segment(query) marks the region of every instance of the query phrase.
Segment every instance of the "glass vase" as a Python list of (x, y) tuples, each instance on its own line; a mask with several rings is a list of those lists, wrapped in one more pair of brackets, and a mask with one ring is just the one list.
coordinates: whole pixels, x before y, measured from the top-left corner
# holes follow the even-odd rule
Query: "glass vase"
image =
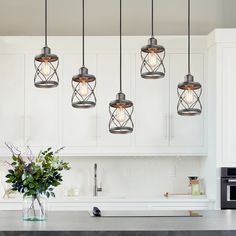
[(23, 206), (23, 220), (28, 221), (42, 221), (46, 220), (47, 214), (46, 198), (44, 196), (40, 195), (35, 195), (37, 196), (30, 196), (24, 197)]

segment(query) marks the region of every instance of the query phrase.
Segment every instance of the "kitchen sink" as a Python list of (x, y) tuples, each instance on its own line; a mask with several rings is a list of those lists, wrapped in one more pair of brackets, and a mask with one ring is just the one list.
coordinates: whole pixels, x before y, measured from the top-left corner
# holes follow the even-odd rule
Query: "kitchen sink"
[[(126, 211), (128, 210), (105, 210), (100, 212), (100, 216), (103, 217), (200, 217), (203, 215), (198, 212), (194, 211), (180, 210), (142, 210), (140, 211), (132, 210)], [(89, 211), (90, 216), (95, 217), (94, 211)]]

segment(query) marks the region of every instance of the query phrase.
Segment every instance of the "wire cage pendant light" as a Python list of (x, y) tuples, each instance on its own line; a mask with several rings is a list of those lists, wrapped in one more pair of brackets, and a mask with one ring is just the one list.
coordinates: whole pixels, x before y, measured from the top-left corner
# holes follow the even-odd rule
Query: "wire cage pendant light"
[(177, 112), (179, 115), (186, 116), (192, 116), (201, 114), (202, 110), (202, 105), (200, 99), (200, 98), (202, 94), (202, 87), (200, 83), (194, 81), (194, 78), (190, 71), (190, 0), (186, 0), (188, 1), (188, 73), (185, 77), (185, 78), (184, 82), (179, 83), (178, 86), (177, 91), (178, 97)]
[(133, 102), (129, 100), (126, 100), (126, 96), (125, 95), (122, 91), (122, 0), (120, 0), (120, 91), (118, 92), (115, 100), (110, 102), (109, 105), (109, 111), (110, 115), (109, 128), (110, 133), (117, 134), (123, 134), (132, 133), (134, 128), (134, 125), (132, 120), (132, 116), (134, 109)]
[(35, 56), (34, 61), (35, 70), (36, 70), (34, 78), (34, 83), (35, 87), (42, 88), (50, 88), (57, 87), (59, 83), (59, 78), (57, 72), (57, 71), (59, 64), (59, 59), (57, 55), (51, 53), (51, 49), (48, 47), (47, 42), (47, 0), (45, 0), (45, 45), (42, 49), (41, 54)]
[(154, 36), (153, 12), (153, 0), (151, 0), (151, 38), (149, 38), (148, 43), (148, 44), (142, 47), (140, 53), (142, 62), (140, 72), (142, 78), (147, 79), (160, 79), (164, 77), (165, 75), (165, 67), (163, 62), (165, 57), (165, 48), (157, 43), (157, 39)]
[(79, 70), (79, 74), (73, 76), (72, 81), (73, 95), (72, 93), (71, 103), (74, 108), (91, 108), (96, 106), (96, 98), (94, 90), (95, 90), (96, 84), (96, 78), (95, 76), (88, 73), (88, 69), (85, 67), (84, 52), (84, 0), (82, 0), (82, 66)]

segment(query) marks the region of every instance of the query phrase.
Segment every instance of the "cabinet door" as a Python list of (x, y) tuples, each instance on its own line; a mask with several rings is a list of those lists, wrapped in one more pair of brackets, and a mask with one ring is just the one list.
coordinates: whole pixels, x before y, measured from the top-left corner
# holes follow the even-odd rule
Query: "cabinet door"
[(18, 54), (0, 54), (0, 79), (1, 83), (0, 90), (0, 108), (1, 112), (0, 119), (0, 128), (1, 132), (0, 139), (0, 146), (5, 150), (6, 150), (4, 142), (9, 142), (17, 146), (19, 145), (23, 145), (24, 141), (24, 127), (25, 129), (24, 120), (24, 55)]
[[(170, 144), (171, 146), (200, 148), (204, 146), (204, 111), (206, 108), (204, 105), (204, 92), (201, 98), (201, 100), (203, 107), (203, 112), (201, 115), (193, 116), (181, 116), (177, 114), (177, 104), (178, 100), (177, 91), (177, 87), (178, 83), (184, 80), (184, 77), (187, 73), (187, 54), (171, 54), (170, 57)], [(204, 54), (191, 54), (191, 72), (194, 77), (195, 81), (200, 82), (204, 88)]]
[(168, 127), (169, 101), (169, 57), (167, 56), (164, 61), (166, 69), (166, 76), (161, 79), (145, 79), (141, 78), (140, 73), (140, 69), (141, 61), (140, 56), (136, 56), (136, 69), (135, 92), (135, 109), (136, 117), (135, 124), (136, 128), (135, 139), (136, 146), (153, 147), (164, 146), (168, 145)]
[[(85, 109), (76, 108), (72, 107), (71, 103), (71, 99), (73, 90), (72, 88), (71, 81), (73, 76), (79, 73), (79, 69), (82, 65), (81, 54), (64, 54), (63, 59), (63, 77), (64, 79), (62, 85), (62, 123), (62, 144), (69, 149), (75, 147), (75, 148), (88, 147), (95, 146), (97, 142), (97, 107)], [(86, 67), (88, 68), (89, 74), (95, 75), (97, 81), (102, 83), (97, 76), (96, 69), (96, 55), (86, 55)], [(95, 88), (95, 95), (97, 95), (97, 88)], [(100, 100), (97, 101), (100, 102)]]
[[(235, 87), (236, 89), (236, 81), (235, 77), (236, 73), (236, 48), (225, 48), (223, 51), (223, 58), (222, 62), (223, 64), (222, 69), (223, 67), (222, 75), (220, 83), (218, 82), (219, 91), (221, 91), (221, 96), (219, 101), (218, 106), (221, 106), (221, 112), (217, 115), (221, 115), (222, 123), (222, 161), (221, 159), (223, 165), (231, 165), (235, 166), (236, 160), (236, 114), (235, 106), (236, 96)], [(222, 100), (222, 104), (220, 103)]]
[[(34, 85), (34, 76), (35, 72), (34, 65), (34, 56), (35, 55), (31, 54), (26, 56), (25, 66), (26, 70), (26, 125), (27, 123), (26, 132), (26, 141), (28, 145), (34, 148), (34, 150), (48, 147), (52, 146), (57, 147), (59, 146), (59, 136), (60, 132), (59, 119), (59, 90), (61, 85), (62, 77), (59, 71), (59, 87), (46, 89), (42, 88), (36, 88)], [(60, 64), (59, 69), (60, 71)]]
[[(116, 99), (116, 95), (119, 91), (119, 68), (120, 70), (119, 61), (119, 54), (112, 54), (99, 54), (97, 59), (98, 95), (98, 120), (99, 124), (98, 139), (98, 144), (101, 146), (129, 146), (131, 141), (131, 134), (123, 134), (125, 135), (117, 134), (110, 134), (108, 125), (110, 117), (109, 112), (109, 104), (111, 101)], [(123, 91), (126, 95), (126, 100), (132, 100), (131, 89), (131, 75), (132, 77), (131, 68), (131, 59), (130, 55), (123, 55), (122, 75), (123, 79)], [(114, 149), (109, 152), (117, 152)]]

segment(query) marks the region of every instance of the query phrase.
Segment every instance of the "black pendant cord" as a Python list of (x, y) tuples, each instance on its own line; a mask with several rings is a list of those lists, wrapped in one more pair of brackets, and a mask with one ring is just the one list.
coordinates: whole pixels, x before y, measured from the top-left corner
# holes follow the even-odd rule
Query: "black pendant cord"
[(45, 0), (45, 47), (47, 47), (47, 0)]
[(84, 0), (82, 0), (82, 62), (83, 68), (85, 63), (84, 60), (85, 62), (84, 57)]
[(190, 71), (190, 62), (191, 64), (190, 57), (190, 49), (191, 45), (190, 38), (190, 0), (188, 0), (188, 74), (192, 73)]
[(120, 0), (120, 92), (122, 92), (122, 0)]
[(154, 12), (153, 7), (153, 0), (151, 0), (151, 37), (154, 37), (154, 29), (153, 16), (153, 10)]

